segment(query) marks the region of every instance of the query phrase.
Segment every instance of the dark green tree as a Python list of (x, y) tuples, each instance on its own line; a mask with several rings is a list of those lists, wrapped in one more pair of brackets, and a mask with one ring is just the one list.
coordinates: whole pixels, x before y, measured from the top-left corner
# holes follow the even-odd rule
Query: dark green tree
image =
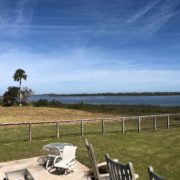
[(14, 80), (14, 81), (18, 81), (19, 83), (19, 94), (18, 92), (19, 96), (19, 106), (23, 105), (21, 104), (22, 102), (21, 88), (22, 80), (26, 80), (27, 78), (26, 72), (22, 69), (21, 70), (20, 68), (16, 70), (13, 76)]
[[(13, 87), (8, 87), (8, 89), (4, 94), (2, 100), (2, 105), (5, 106), (9, 106), (18, 105), (19, 103), (19, 87), (17, 87), (11, 86)], [(27, 98), (34, 93), (33, 92), (31, 89), (30, 89), (26, 87), (24, 88), (23, 88), (21, 92), (22, 96), (22, 100), (21, 98), (22, 102), (20, 102), (24, 105), (28, 104), (27, 103)]]
[(18, 103), (18, 96), (19, 88), (17, 87), (11, 86), (13, 87), (8, 87), (8, 91), (5, 92), (3, 96), (2, 102), (3, 106), (8, 106), (17, 105)]

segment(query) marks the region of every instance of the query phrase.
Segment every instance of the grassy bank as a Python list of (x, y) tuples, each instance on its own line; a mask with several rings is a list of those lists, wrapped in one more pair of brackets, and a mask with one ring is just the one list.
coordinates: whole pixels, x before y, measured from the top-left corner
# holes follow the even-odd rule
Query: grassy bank
[[(53, 142), (69, 142), (78, 146), (77, 159), (84, 164), (89, 165), (87, 153), (84, 144), (84, 137), (88, 138), (90, 142), (94, 145), (95, 152), (99, 161), (104, 161), (104, 154), (108, 153), (112, 158), (116, 158), (123, 162), (131, 161), (133, 163), (135, 171), (140, 175), (140, 180), (148, 179), (147, 172), (147, 165), (152, 165), (156, 171), (167, 179), (172, 180), (178, 179), (180, 175), (179, 169), (180, 165), (180, 160), (179, 156), (180, 148), (180, 132), (179, 134), (180, 125), (179, 116), (172, 116), (170, 123), (170, 130), (166, 129), (167, 121), (167, 117), (157, 117), (157, 131), (153, 131), (153, 118), (141, 119), (141, 132), (137, 133), (137, 127), (138, 119), (133, 119), (125, 122), (125, 134), (122, 134), (122, 124), (120, 120), (112, 122), (107, 120), (105, 123), (105, 135), (102, 135), (102, 126), (101, 121), (94, 123), (84, 123), (84, 136), (81, 136), (81, 126), (80, 122), (71, 124), (61, 124), (59, 128), (60, 136), (59, 140), (56, 137), (56, 124), (32, 125), (32, 143), (28, 142), (28, 126), (20, 126), (0, 127), (0, 162), (37, 156), (39, 156), (47, 153), (42, 150), (43, 145)], [(78, 119), (104, 117), (137, 115), (150, 114), (173, 113), (180, 112), (178, 107), (168, 107), (126, 106), (100, 106), (79, 104), (78, 107), (74, 106), (53, 108), (43, 107), (0, 107), (0, 122), (46, 121), (53, 120)]]
[(58, 107), (33, 107), (29, 106), (25, 107), (0, 107), (0, 123), (5, 122), (12, 122), (45, 121), (67, 120), (86, 119), (91, 119), (101, 117), (108, 118), (106, 117), (123, 116), (146, 115), (174, 113), (180, 113), (180, 107), (172, 107), (150, 106), (141, 106), (137, 105), (133, 106), (119, 105), (98, 105), (78, 104), (62, 104)]
[(83, 110), (69, 109), (62, 108), (48, 107), (32, 107), (28, 106), (26, 107), (0, 107), (0, 123), (5, 122), (5, 123), (10, 122), (26, 122), (33, 121), (31, 122), (40, 121), (47, 121), (66, 120), (73, 120), (87, 118), (91, 118), (104, 117), (106, 116), (102, 113), (96, 113), (88, 112)]
[(81, 104), (63, 104), (62, 103), (61, 108), (72, 109), (81, 110), (94, 113), (99, 113), (115, 115), (122, 116), (141, 115), (159, 114), (176, 113), (180, 112), (180, 106), (175, 107), (157, 106), (139, 105), (94, 105), (79, 103)]
[(31, 101), (33, 107), (57, 107), (67, 109), (81, 110), (94, 113), (102, 113), (107, 115), (107, 114), (123, 116), (132, 115), (156, 114), (157, 112), (158, 114), (165, 113), (175, 113), (180, 112), (180, 106), (163, 106), (143, 105), (117, 105), (99, 104), (101, 105), (95, 104), (86, 104), (82, 103), (72, 104), (65, 104), (59, 101), (53, 100), (52, 101), (44, 100), (42, 100), (44, 99), (32, 102)]

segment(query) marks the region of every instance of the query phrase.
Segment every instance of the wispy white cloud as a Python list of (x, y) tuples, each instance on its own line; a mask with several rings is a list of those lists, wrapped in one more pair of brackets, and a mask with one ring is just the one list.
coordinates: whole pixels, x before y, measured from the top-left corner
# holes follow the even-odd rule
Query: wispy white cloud
[(129, 23), (130, 23), (134, 22), (138, 20), (142, 17), (155, 6), (162, 0), (158, 0), (153, 2), (148, 3), (145, 7), (141, 9), (137, 12), (130, 18), (126, 21)]
[(168, 1), (164, 1), (160, 7), (154, 12), (156, 13), (152, 13), (152, 16), (148, 18), (147, 19), (147, 23), (142, 30), (145, 32), (150, 32), (148, 33), (152, 34), (156, 32), (163, 26), (177, 13), (175, 9), (179, 4), (179, 2), (175, 0), (176, 1), (170, 1), (166, 0)]
[(173, 12), (168, 12), (170, 13), (165, 13), (159, 14), (152, 16), (150, 21), (147, 25), (143, 27), (142, 32), (145, 32), (149, 34), (147, 35), (151, 35), (155, 33), (163, 26), (164, 26), (175, 13)]
[(24, 22), (25, 20), (25, 6), (28, 2), (28, 0), (20, 0), (17, 2), (17, 6), (15, 10), (15, 22), (16, 20), (15, 24), (23, 24), (28, 22)]
[(38, 0), (32, 0), (34, 1), (26, 0), (22, 0), (12, 1), (8, 0), (5, 2), (0, 2), (0, 26), (1, 34), (11, 36), (21, 35), (27, 32), (31, 23), (35, 7), (38, 2)]
[[(172, 1), (168, 0), (163, 0), (165, 1), (159, 0), (157, 1), (151, 2), (151, 3), (144, 7), (145, 8), (138, 11), (138, 12), (129, 19), (126, 21), (129, 23), (136, 23), (136, 25), (134, 24), (139, 30), (140, 35), (141, 34), (144, 33), (147, 35), (152, 35), (155, 33), (169, 21), (177, 12), (176, 7), (180, 6), (179, 5), (179, 1), (177, 0)], [(145, 15), (148, 13), (148, 16)]]

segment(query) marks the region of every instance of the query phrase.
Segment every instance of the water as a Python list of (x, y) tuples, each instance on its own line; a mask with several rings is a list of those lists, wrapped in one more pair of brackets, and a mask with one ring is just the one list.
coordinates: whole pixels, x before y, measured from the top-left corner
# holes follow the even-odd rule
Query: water
[(70, 104), (71, 103), (82, 103), (82, 102), (86, 104), (101, 104), (127, 105), (150, 105), (169, 106), (180, 106), (180, 96), (59, 96), (39, 95), (35, 95), (30, 97), (29, 96), (29, 101), (36, 101), (41, 99), (45, 99), (49, 101), (55, 100)]

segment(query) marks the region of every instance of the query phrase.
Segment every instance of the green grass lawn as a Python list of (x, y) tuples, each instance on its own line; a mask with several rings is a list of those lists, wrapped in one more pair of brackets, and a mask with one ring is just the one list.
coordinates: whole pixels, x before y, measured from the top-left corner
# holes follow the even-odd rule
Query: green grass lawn
[[(5, 143), (18, 142), (20, 141), (25, 142), (29, 140), (29, 132), (28, 125), (19, 125), (15, 126), (0, 126), (0, 143)], [(32, 139), (34, 140), (51, 138), (56, 137), (56, 124), (50, 123), (52, 124), (33, 124), (31, 128), (32, 130)], [(81, 123), (80, 121), (76, 121), (73, 123), (64, 123), (60, 122), (59, 129), (59, 131), (60, 137), (69, 136), (76, 135), (74, 136), (81, 135)], [(102, 121), (100, 120), (101, 121), (89, 122), (84, 122), (83, 125), (83, 132), (85, 135), (96, 134), (102, 134)], [(114, 133), (122, 133), (122, 124), (121, 119), (117, 120), (118, 119), (114, 120), (116, 121), (104, 120), (104, 132), (105, 134)], [(153, 131), (153, 122), (154, 118), (148, 118), (150, 117), (141, 119), (141, 131), (144, 132), (149, 132)], [(125, 121), (125, 132), (132, 132), (136, 133), (138, 130), (138, 119), (131, 119)], [(167, 128), (167, 117), (157, 117), (157, 132), (159, 129), (163, 129)], [(171, 117), (170, 126), (170, 128), (176, 127), (180, 127), (180, 122), (179, 117)]]
[[(59, 132), (60, 134), (60, 138), (56, 139), (56, 124), (32, 125), (32, 142), (28, 142), (28, 126), (7, 126), (9, 127), (0, 126), (0, 162), (26, 158), (43, 155), (47, 153), (43, 151), (43, 145), (53, 142), (68, 142), (78, 146), (77, 155), (77, 159), (85, 165), (89, 166), (89, 162), (84, 143), (84, 138), (87, 137), (89, 141), (93, 144), (97, 158), (99, 162), (104, 161), (104, 154), (108, 153), (112, 158), (116, 158), (125, 163), (126, 162), (131, 161), (134, 166), (135, 172), (140, 175), (140, 180), (148, 179), (147, 166), (152, 165), (157, 173), (169, 180), (177, 180), (180, 176), (180, 159), (179, 155), (180, 149), (180, 123), (178, 114), (170, 117), (170, 130), (167, 129), (167, 117), (157, 117), (157, 128), (156, 133), (153, 129), (153, 117), (141, 119), (141, 132), (137, 133), (138, 123), (138, 119), (132, 119), (128, 121), (125, 121), (125, 134), (122, 134), (122, 125), (121, 120), (111, 122), (107, 120), (105, 122), (105, 135), (102, 135), (102, 126), (101, 121), (93, 123), (84, 122), (84, 137), (81, 136), (81, 123), (77, 122), (68, 124), (60, 122)], [(27, 108), (0, 108), (1, 112), (1, 122), (22, 122), (33, 121), (38, 117), (37, 121), (41, 120), (66, 119), (81, 119), (81, 117), (94, 119), (101, 116), (95, 113), (105, 113), (115, 116), (122, 116), (150, 114), (171, 113), (175, 113), (180, 112), (180, 107), (161, 107), (139, 106), (98, 106), (78, 105), (77, 109), (80, 109), (84, 111), (73, 112), (59, 108)], [(87, 111), (93, 112), (89, 115)], [(72, 109), (77, 108), (73, 106)]]
[[(99, 162), (104, 161), (104, 154), (107, 153), (113, 158), (117, 158), (120, 161), (125, 163), (126, 162), (131, 161), (133, 164), (135, 172), (139, 174), (141, 180), (148, 179), (147, 168), (148, 165), (152, 165), (157, 173), (161, 175), (170, 180), (177, 180), (180, 176), (180, 159), (179, 155), (180, 149), (180, 136), (179, 127), (173, 127), (168, 130), (164, 128), (159, 128), (155, 133), (152, 129), (144, 130), (140, 133), (131, 130), (127, 131), (123, 134), (120, 132), (118, 126), (112, 123), (112, 128), (107, 130), (105, 135), (101, 135), (101, 126), (97, 124), (90, 124), (86, 130), (85, 128), (85, 134), (83, 137), (78, 134), (79, 130), (79, 126), (72, 125), (72, 128), (64, 126), (63, 131), (64, 135), (61, 135), (59, 139), (53, 138), (49, 139), (48, 135), (42, 139), (40, 135), (41, 132), (42, 131), (46, 136), (48, 132), (54, 135), (53, 126), (49, 130), (47, 127), (42, 129), (41, 131), (37, 129), (36, 133), (39, 133), (39, 137), (35, 139), (30, 143), (26, 139), (22, 137), (22, 134), (26, 134), (26, 131), (22, 130), (22, 132), (20, 128), (10, 128), (16, 136), (19, 131), (18, 137), (14, 138), (16, 140), (11, 139), (3, 142), (2, 133), (3, 132), (5, 136), (5, 131), (0, 131), (1, 136), (0, 137), (1, 142), (0, 151), (0, 160), (1, 162), (10, 160), (27, 158), (42, 155), (47, 153), (41, 148), (46, 144), (53, 142), (68, 142), (78, 146), (77, 153), (77, 159), (85, 165), (89, 166), (89, 162), (86, 150), (84, 143), (84, 138), (87, 137), (89, 141), (93, 144), (97, 158)], [(73, 129), (74, 135), (67, 132)], [(129, 129), (132, 129), (133, 125), (131, 127), (129, 124)], [(94, 131), (91, 134), (91, 128)]]

